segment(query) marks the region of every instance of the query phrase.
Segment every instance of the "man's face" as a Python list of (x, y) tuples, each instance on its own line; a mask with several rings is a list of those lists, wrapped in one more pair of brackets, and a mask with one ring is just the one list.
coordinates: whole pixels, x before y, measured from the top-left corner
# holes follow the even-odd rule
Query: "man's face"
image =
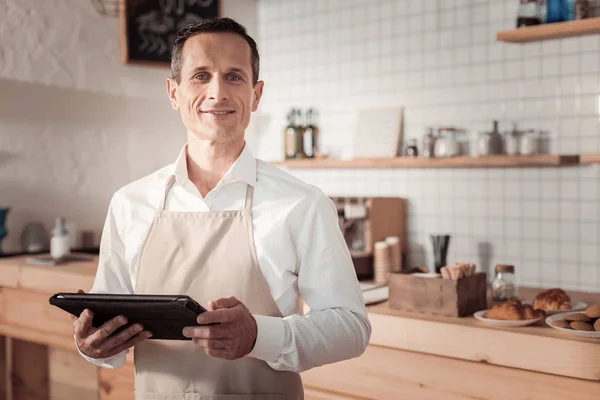
[(250, 120), (251, 113), (257, 110), (264, 82), (260, 81), (254, 86), (252, 80), (251, 53), (249, 44), (239, 35), (232, 33), (202, 33), (188, 39), (183, 48), (182, 56), (181, 79), (178, 85), (173, 78), (167, 78), (167, 87), (173, 108), (179, 110), (186, 129), (202, 139), (223, 143), (242, 138)]

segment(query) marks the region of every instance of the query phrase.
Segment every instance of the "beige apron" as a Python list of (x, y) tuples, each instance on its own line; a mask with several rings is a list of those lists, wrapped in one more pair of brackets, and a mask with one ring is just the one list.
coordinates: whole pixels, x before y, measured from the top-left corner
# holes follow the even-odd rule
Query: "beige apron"
[[(244, 303), (252, 314), (283, 317), (270, 293), (265, 279), (258, 265), (253, 240), (251, 211), (253, 187), (248, 185), (244, 210), (211, 212), (169, 212), (164, 210), (166, 198), (176, 178), (172, 175), (166, 186), (163, 199), (154, 219), (141, 253), (137, 274), (136, 294), (184, 294), (190, 296), (206, 308), (209, 300), (234, 296)], [(207, 356), (199, 346), (190, 341), (149, 340), (135, 346), (135, 398), (139, 400), (262, 399), (303, 399), (302, 383), (299, 374), (274, 370), (264, 361), (249, 357), (231, 361)]]

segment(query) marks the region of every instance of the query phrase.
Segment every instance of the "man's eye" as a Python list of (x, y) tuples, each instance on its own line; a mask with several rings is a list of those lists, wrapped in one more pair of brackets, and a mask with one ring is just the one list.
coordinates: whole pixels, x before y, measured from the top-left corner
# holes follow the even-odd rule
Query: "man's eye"
[(237, 75), (229, 75), (228, 78), (228, 80), (234, 81), (238, 81), (242, 79)]
[(204, 73), (200, 73), (195, 76), (195, 79), (204, 80), (208, 79), (208, 74)]

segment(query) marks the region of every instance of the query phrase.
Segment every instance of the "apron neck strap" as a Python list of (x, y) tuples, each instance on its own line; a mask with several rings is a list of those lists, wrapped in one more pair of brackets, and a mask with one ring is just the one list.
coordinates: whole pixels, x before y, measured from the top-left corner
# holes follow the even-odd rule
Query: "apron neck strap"
[(248, 184), (247, 187), (245, 203), (244, 210), (249, 212), (250, 210), (251, 212), (253, 194), (254, 188), (253, 186)]
[(175, 175), (171, 175), (166, 184), (164, 194), (162, 198), (161, 204), (158, 210), (160, 211), (164, 211), (167, 197), (169, 193), (170, 190), (174, 184), (176, 180), (176, 179)]

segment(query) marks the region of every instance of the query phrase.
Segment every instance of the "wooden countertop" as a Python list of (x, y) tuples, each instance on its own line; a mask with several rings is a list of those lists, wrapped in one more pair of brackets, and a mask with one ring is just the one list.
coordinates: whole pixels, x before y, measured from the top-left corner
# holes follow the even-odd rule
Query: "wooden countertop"
[(563, 334), (549, 327), (542, 320), (533, 326), (514, 328), (504, 328), (488, 326), (472, 317), (457, 318), (441, 317), (402, 312), (388, 308), (386, 302), (378, 305), (368, 307), (370, 321), (372, 325), (372, 333), (370, 344), (393, 348), (498, 365), (596, 381), (600, 381), (600, 340), (596, 339), (577, 338)]
[(97, 256), (89, 256), (93, 261), (77, 262), (72, 262), (61, 265), (54, 266), (48, 265), (34, 265), (27, 262), (28, 257), (21, 256), (0, 259), (0, 286), (4, 287), (29, 289), (49, 293), (72, 291), (79, 289), (87, 291), (92, 288), (97, 268)]
[[(567, 336), (549, 327), (542, 321), (532, 326), (516, 328), (503, 328), (486, 325), (472, 317), (458, 318), (442, 317), (403, 312), (388, 308), (387, 302), (367, 307), (372, 327), (371, 345), (418, 352), (504, 366), (596, 381), (600, 381), (600, 340), (589, 339)], [(14, 289), (24, 289), (45, 293), (39, 297), (47, 309), (47, 294), (63, 291), (74, 291), (80, 288), (87, 291), (92, 287), (97, 266), (97, 257), (93, 261), (71, 263), (59, 266), (44, 266), (27, 264), (26, 257), (0, 259), (0, 287), (7, 288), (7, 295), (13, 296)], [(4, 322), (0, 313), (0, 331), (18, 337), (20, 331), (14, 311), (12, 323), (9, 317)], [(72, 340), (69, 326), (57, 326), (51, 332), (58, 336), (52, 340), (62, 343), (58, 337), (68, 333), (63, 342), (69, 346)], [(572, 294), (574, 299), (589, 302), (599, 299), (600, 294)], [(62, 316), (61, 310), (48, 310), (54, 316)], [(44, 336), (31, 334), (38, 341), (44, 341)], [(533, 297), (536, 289), (528, 289), (531, 295), (525, 298)], [(8, 299), (3, 308), (13, 304)]]

